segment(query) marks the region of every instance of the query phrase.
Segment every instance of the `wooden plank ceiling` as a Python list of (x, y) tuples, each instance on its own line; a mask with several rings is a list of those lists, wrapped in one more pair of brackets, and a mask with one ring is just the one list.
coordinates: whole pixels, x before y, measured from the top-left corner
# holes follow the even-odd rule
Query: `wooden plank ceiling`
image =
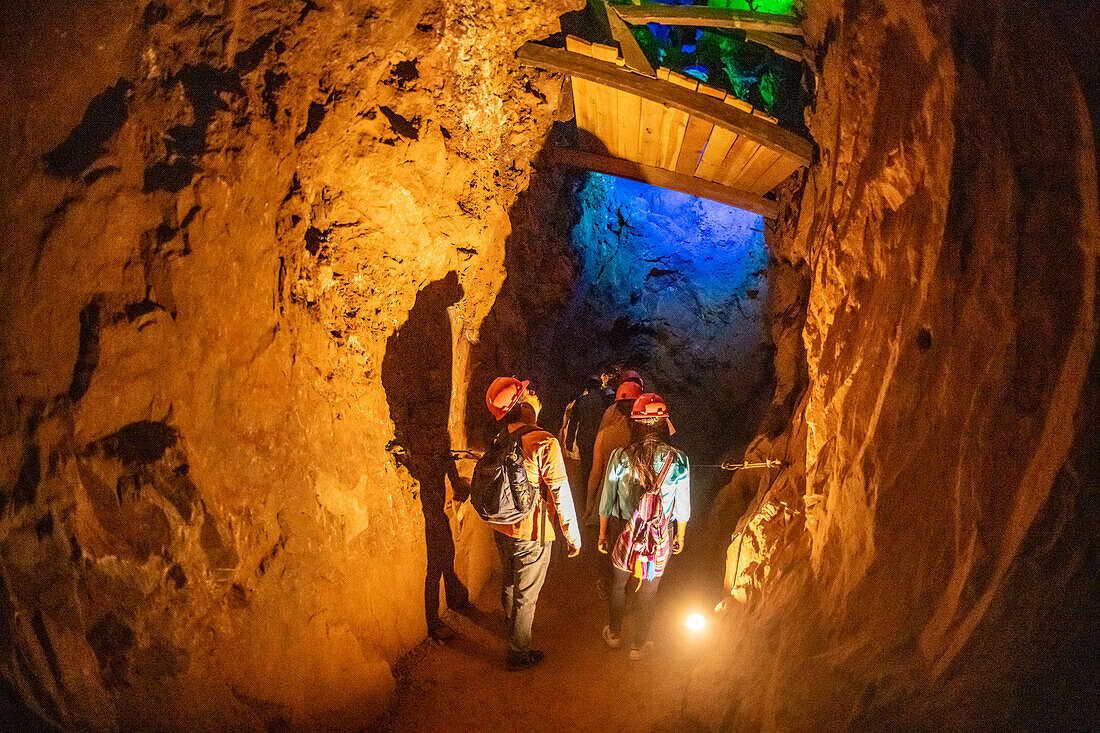
[[(565, 50), (528, 43), (516, 55), (526, 64), (570, 75), (575, 120), (579, 133), (579, 151), (555, 151), (549, 159), (561, 163), (638, 180), (700, 196), (714, 199), (775, 218), (776, 204), (763, 196), (798, 169), (811, 163), (813, 148), (808, 140), (779, 126), (775, 118), (730, 95), (665, 68), (657, 69), (655, 78), (630, 70), (618, 49), (569, 36)], [(616, 6), (616, 11), (636, 6)]]

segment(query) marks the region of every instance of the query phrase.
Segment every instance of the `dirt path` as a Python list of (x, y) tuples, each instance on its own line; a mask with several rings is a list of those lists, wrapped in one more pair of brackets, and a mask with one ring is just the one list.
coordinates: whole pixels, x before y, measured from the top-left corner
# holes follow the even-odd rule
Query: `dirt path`
[[(425, 642), (402, 660), (397, 669), (398, 693), (393, 707), (378, 729), (382, 731), (646, 731), (657, 729), (678, 729), (681, 687), (698, 641), (690, 639), (683, 623), (685, 610), (680, 601), (674, 561), (661, 584), (653, 630), (655, 653), (641, 661), (628, 660), (627, 644), (617, 650), (608, 649), (599, 635), (606, 620), (606, 602), (598, 599), (595, 588), (596, 561), (590, 552), (568, 560), (557, 547), (539, 600), (534, 626), (534, 644), (547, 654), (541, 665), (519, 672), (508, 672), (504, 665), (504, 620), (497, 586), (490, 587), (477, 602), (478, 611), (467, 617), (451, 614), (447, 620), (458, 633), (444, 647)], [(628, 638), (632, 627), (629, 615), (624, 625), (624, 637)], [(594, 536), (585, 550), (594, 550)]]
[(490, 583), (476, 603), (477, 610), (464, 616), (449, 612), (446, 620), (458, 633), (444, 646), (424, 642), (404, 658), (394, 670), (399, 684), (394, 704), (375, 729), (385, 732), (448, 731), (678, 731), (687, 729), (680, 716), (683, 682), (707, 635), (690, 633), (683, 622), (690, 611), (703, 611), (715, 601), (694, 587), (690, 523), (688, 551), (671, 559), (659, 589), (651, 637), (655, 643), (654, 653), (641, 661), (630, 661), (627, 653), (634, 622), (629, 612), (624, 623), (624, 647), (613, 651), (602, 641), (601, 632), (607, 620), (607, 602), (598, 598), (595, 585), (598, 571), (595, 528), (586, 528), (581, 556), (567, 559), (562, 542), (556, 542), (545, 585), (540, 593), (533, 629), (533, 644), (547, 654), (536, 668), (510, 673), (504, 666), (504, 618), (499, 599), (499, 580)]

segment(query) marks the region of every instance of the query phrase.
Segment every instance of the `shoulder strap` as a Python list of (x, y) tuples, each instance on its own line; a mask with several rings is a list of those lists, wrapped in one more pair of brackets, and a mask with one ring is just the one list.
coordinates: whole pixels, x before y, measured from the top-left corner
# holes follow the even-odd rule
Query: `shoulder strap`
[(506, 425), (498, 434), (495, 440), (502, 443), (506, 440), (519, 442), (523, 436), (535, 430), (540, 430), (539, 426), (526, 424), (520, 427), (516, 431), (511, 431)]
[(673, 461), (674, 453), (671, 447), (667, 456), (661, 471), (657, 477), (655, 484), (656, 489), (660, 489), (669, 471)]
[[(673, 462), (674, 455), (674, 451), (670, 446), (669, 451), (662, 468), (655, 482), (655, 490), (659, 501), (663, 501), (663, 484)], [(672, 505), (669, 510), (667, 516), (671, 517), (675, 506), (675, 496), (674, 494)]]
[(513, 438), (518, 439), (531, 432), (538, 430), (543, 430), (537, 425), (526, 424), (513, 431), (509, 431), (506, 426), (505, 429)]

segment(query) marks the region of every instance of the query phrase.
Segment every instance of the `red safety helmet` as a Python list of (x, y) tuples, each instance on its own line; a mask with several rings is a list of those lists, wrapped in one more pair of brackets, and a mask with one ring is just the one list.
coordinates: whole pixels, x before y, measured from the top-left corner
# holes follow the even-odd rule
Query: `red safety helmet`
[(640, 386), (644, 384), (642, 377), (636, 370), (629, 369), (622, 372), (620, 378), (622, 382), (631, 381), (636, 381)]
[(661, 418), (668, 420), (669, 434), (673, 434), (675, 430), (670, 420), (667, 406), (662, 397), (654, 393), (644, 393), (635, 400), (631, 413), (631, 419), (642, 420)]
[(617, 400), (625, 400), (623, 399), (636, 400), (641, 396), (643, 391), (641, 385), (633, 381), (624, 381), (618, 387), (615, 398)]
[(486, 405), (496, 420), (500, 420), (515, 406), (526, 391), (529, 384), (529, 380), (520, 381), (514, 377), (498, 377), (492, 383), (486, 393)]

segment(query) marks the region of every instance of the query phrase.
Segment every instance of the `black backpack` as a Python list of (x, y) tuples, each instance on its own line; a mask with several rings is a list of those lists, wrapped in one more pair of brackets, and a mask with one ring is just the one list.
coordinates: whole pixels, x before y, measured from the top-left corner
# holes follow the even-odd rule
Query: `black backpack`
[(538, 488), (531, 485), (526, 472), (521, 440), (522, 436), (540, 428), (528, 424), (511, 433), (506, 427), (495, 437), (486, 453), (476, 462), (471, 483), (470, 500), (478, 514), (488, 522), (503, 524), (515, 524), (529, 516), (535, 504)]

